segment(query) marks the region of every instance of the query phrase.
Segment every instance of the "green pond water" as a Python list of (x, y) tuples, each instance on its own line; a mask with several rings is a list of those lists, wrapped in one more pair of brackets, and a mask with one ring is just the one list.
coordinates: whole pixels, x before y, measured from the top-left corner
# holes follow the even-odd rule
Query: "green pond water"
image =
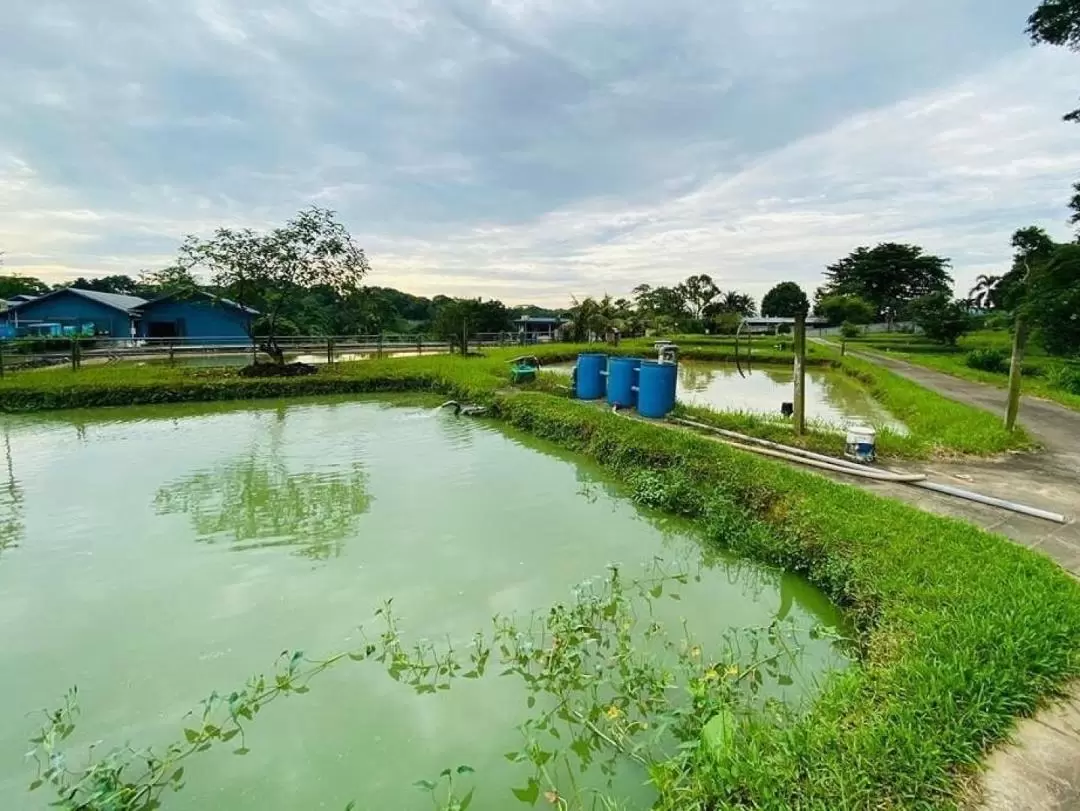
[[(751, 412), (779, 416), (782, 402), (792, 402), (794, 387), (794, 372), (787, 366), (755, 366), (750, 370), (744, 365), (741, 373), (735, 364), (692, 360), (679, 360), (676, 398), (681, 403), (719, 410)], [(858, 422), (906, 433), (907, 429), (863, 388), (855, 381), (838, 371), (809, 367), (806, 372), (806, 387), (805, 398), (807, 419), (841, 429), (849, 423)], [(549, 370), (570, 373), (573, 363), (544, 367)]]
[[(280, 651), (299, 648), (316, 656), (359, 644), (361, 623), (378, 632), (371, 613), (392, 596), (406, 637), (449, 638), (462, 646), (497, 613), (525, 615), (570, 597), (572, 587), (616, 561), (632, 573), (655, 556), (702, 565), (701, 581), (681, 588), (682, 601), (662, 601), (657, 616), (675, 629), (683, 616), (705, 645), (728, 629), (767, 624), (779, 616), (806, 627), (839, 624), (839, 614), (823, 595), (798, 578), (705, 551), (684, 524), (635, 508), (595, 465), (530, 438), (422, 406), (350, 399), (324, 399), (275, 405), (213, 404), (76, 412), (40, 418), (4, 418), (0, 435), (0, 809), (43, 809), (52, 795), (25, 792), (33, 770), (24, 760), (27, 738), (40, 728), (39, 708), (58, 706), (66, 688), (78, 684), (83, 712), (73, 743), (160, 745), (180, 736), (185, 714), (214, 689), (228, 691), (256, 672), (270, 672)], [(431, 801), (412, 784), (459, 763), (476, 768), (474, 810), (517, 807), (509, 787), (523, 785), (528, 773), (502, 756), (521, 744), (515, 726), (527, 716), (520, 683), (493, 675), (479, 681), (457, 681), (449, 692), (419, 697), (371, 663), (345, 665), (318, 678), (309, 694), (272, 705), (249, 727), (248, 756), (214, 751), (188, 761), (185, 790), (164, 796), (166, 809), (340, 809), (353, 798), (361, 809), (428, 808)], [(809, 699), (823, 674), (845, 662), (834, 642), (809, 638), (790, 685), (766, 684), (766, 691), (791, 702)], [(619, 776), (619, 788), (641, 805), (649, 803), (643, 775), (629, 769)]]

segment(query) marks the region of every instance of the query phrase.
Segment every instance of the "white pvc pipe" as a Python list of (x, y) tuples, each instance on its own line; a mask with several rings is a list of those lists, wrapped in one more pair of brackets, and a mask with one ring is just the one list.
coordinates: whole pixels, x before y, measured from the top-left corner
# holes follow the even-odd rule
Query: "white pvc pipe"
[(668, 418), (672, 422), (712, 432), (728, 438), (720, 441), (733, 447), (810, 466), (868, 479), (906, 484), (978, 503), (1061, 524), (1067, 524), (1068, 520), (1064, 515), (951, 486), (927, 481), (924, 474), (909, 474), (872, 470), (847, 460), (843, 460), (718, 428), (706, 424), (680, 418)]
[(927, 481), (910, 483), (914, 486), (991, 506), (997, 507), (1033, 517), (1061, 524), (1067, 524), (1068, 520), (1064, 515), (1016, 503), (943, 484)]

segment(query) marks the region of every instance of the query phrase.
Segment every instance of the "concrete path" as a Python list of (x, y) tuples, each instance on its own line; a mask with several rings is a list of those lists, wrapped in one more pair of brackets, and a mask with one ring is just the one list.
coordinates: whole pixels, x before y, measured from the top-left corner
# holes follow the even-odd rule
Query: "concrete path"
[[(929, 464), (922, 469), (936, 480), (1062, 513), (1070, 518), (1070, 525), (1063, 526), (900, 485), (858, 480), (860, 484), (882, 494), (911, 502), (928, 511), (960, 518), (1005, 535), (1028, 548), (1050, 557), (1080, 579), (1080, 527), (1075, 519), (1080, 508), (1080, 413), (1044, 400), (1024, 396), (1019, 419), (1028, 432), (1047, 447), (1042, 453), (1009, 454), (1002, 459)], [(1070, 698), (1019, 724), (1012, 743), (999, 749), (989, 756), (973, 807), (987, 811), (1080, 811), (1080, 685), (1075, 685)], [(876, 354), (853, 353), (951, 399), (973, 405), (1000, 415), (1004, 413), (1005, 391)]]

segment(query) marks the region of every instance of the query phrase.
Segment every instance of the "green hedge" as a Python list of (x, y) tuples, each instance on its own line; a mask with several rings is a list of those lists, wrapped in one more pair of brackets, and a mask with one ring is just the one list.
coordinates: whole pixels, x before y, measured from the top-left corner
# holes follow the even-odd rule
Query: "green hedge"
[(745, 728), (730, 762), (701, 762), (695, 778), (707, 802), (693, 807), (807, 808), (951, 808), (959, 802), (965, 773), (972, 772), (989, 746), (1006, 738), (1016, 716), (1030, 713), (1080, 672), (1080, 587), (1051, 561), (967, 524), (943, 518), (735, 450), (701, 437), (639, 422), (542, 394), (524, 394), (498, 402), (498, 414), (515, 426), (590, 456), (638, 488), (645, 470), (652, 504), (695, 520), (712, 541), (744, 555), (803, 573), (849, 611), (859, 634), (860, 663), (834, 678), (807, 716), (789, 728), (764, 725)]

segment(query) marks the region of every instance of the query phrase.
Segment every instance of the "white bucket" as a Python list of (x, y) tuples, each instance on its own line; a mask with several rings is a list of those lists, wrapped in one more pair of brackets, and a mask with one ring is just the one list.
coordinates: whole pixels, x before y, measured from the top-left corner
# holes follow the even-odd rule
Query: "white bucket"
[(847, 431), (845, 447), (845, 456), (861, 463), (871, 463), (875, 461), (876, 455), (875, 447), (876, 439), (876, 432), (874, 428), (863, 425), (850, 425)]

